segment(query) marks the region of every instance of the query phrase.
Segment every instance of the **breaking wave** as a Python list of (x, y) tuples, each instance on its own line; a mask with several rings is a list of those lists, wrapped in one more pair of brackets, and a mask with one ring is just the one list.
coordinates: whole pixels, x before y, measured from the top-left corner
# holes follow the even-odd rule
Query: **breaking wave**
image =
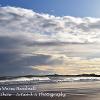
[(27, 84), (40, 83), (48, 83), (61, 82), (87, 82), (96, 81), (100, 81), (100, 77), (33, 77), (29, 78), (23, 77), (19, 77), (21, 78), (8, 79), (4, 80), (0, 80), (0, 85), (4, 84), (2, 85), (6, 84), (4, 85), (15, 84)]

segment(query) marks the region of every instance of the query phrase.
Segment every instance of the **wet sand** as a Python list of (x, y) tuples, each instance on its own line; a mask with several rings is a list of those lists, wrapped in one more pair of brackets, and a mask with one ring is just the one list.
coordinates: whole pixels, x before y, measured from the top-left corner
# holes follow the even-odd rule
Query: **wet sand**
[[(47, 84), (43, 85), (45, 84), (38, 85), (38, 92), (42, 92), (41, 91), (44, 93), (61, 93), (62, 92), (66, 94), (66, 96), (64, 97), (55, 97), (55, 96), (51, 98), (50, 96), (22, 96), (24, 97), (18, 96), (5, 97), (1, 96), (0, 99), (1, 100), (22, 100), (20, 99), (25, 100), (100, 100), (100, 82), (80, 82), (82, 83), (76, 82), (72, 82), (74, 83), (63, 83), (51, 84)], [(24, 90), (23, 93), (25, 92)], [(45, 92), (44, 91), (45, 89)]]
[(100, 95), (99, 97), (95, 95), (96, 96), (90, 96), (76, 95), (69, 95), (69, 94), (65, 97), (58, 97), (60, 98), (56, 97), (52, 98), (48, 97), (33, 97), (35, 96), (29, 97), (14, 97), (16, 96), (8, 97), (0, 97), (0, 100), (22, 100), (20, 99), (27, 100), (100, 100)]

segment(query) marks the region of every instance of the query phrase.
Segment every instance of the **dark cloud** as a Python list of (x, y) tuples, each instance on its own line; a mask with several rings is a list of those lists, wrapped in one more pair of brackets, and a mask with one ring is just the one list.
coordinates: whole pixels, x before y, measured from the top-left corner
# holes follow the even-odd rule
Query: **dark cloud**
[(0, 39), (0, 48), (15, 48), (21, 44), (23, 44), (21, 42), (23, 41), (17, 38), (7, 37), (1, 36)]
[(30, 70), (32, 73), (32, 69), (31, 66), (45, 65), (49, 64), (47, 62), (50, 58), (52, 56), (39, 54), (38, 55), (24, 56), (26, 55), (22, 56), (20, 54), (14, 53), (0, 53), (0, 74), (6, 73), (7, 74), (12, 74), (13, 71), (13, 73), (17, 71), (19, 72), (17, 73), (22, 72), (23, 72), (25, 73), (23, 74), (28, 73), (30, 74)]

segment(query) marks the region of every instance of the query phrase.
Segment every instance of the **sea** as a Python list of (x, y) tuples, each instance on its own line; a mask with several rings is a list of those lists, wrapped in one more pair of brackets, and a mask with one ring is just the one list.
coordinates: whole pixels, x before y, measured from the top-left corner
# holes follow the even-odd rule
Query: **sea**
[[(100, 94), (100, 77), (54, 77), (50, 76), (52, 77), (30, 77), (32, 78), (23, 77), (10, 79), (0, 80), (0, 96), (38, 96), (39, 93), (44, 96), (44, 95), (48, 96), (46, 95), (52, 96), (48, 94), (41, 94), (44, 93), (66, 93), (60, 96), (65, 96), (66, 94), (83, 95), (95, 95)], [(53, 96), (58, 96), (56, 95), (55, 95)]]

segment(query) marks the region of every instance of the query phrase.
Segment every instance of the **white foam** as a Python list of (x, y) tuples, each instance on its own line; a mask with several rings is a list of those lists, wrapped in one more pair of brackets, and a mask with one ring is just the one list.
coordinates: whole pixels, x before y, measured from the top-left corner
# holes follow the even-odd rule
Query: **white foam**
[(51, 80), (47, 77), (34, 77), (30, 78), (23, 77), (19, 78), (18, 78), (6, 80), (0, 80), (0, 82), (19, 82), (22, 81), (20, 82), (25, 81), (40, 81), (44, 80), (42, 81)]
[(30, 77), (32, 78), (20, 77), (22, 78), (18, 78), (6, 80), (0, 80), (0, 84), (27, 84), (37, 82), (45, 82), (43, 83), (48, 82), (82, 82), (95, 81), (100, 81), (100, 77)]

